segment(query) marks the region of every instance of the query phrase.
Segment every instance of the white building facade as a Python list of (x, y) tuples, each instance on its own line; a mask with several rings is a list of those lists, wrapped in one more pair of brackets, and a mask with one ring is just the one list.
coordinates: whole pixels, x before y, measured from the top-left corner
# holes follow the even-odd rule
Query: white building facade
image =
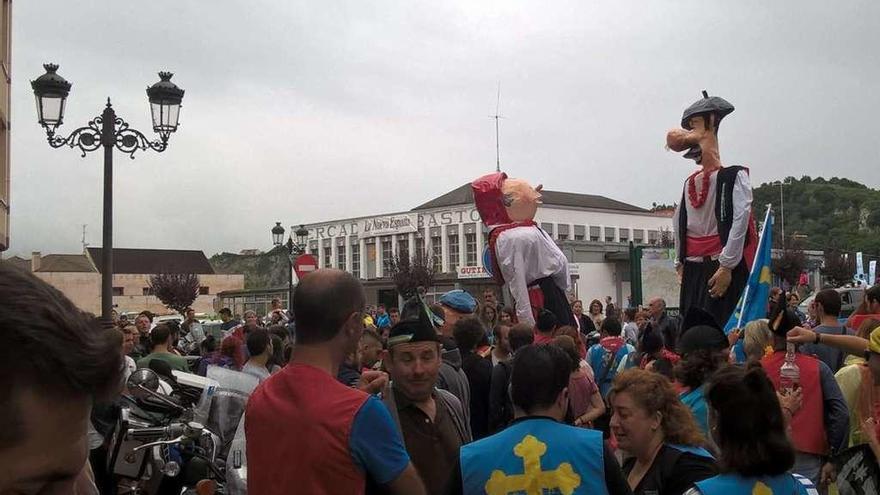
[[(487, 244), (487, 232), (474, 205), (469, 185), (465, 185), (409, 211), (376, 215), (308, 224), (308, 251), (317, 258), (319, 268), (336, 268), (348, 271), (364, 282), (370, 303), (393, 301), (393, 285), (388, 277), (388, 261), (394, 256), (404, 256), (423, 251), (433, 256), (440, 271), (433, 293), (441, 293), (456, 287), (474, 291), (493, 283), (484, 266), (483, 254)], [(573, 254), (591, 246), (601, 253), (626, 251), (630, 242), (647, 245), (659, 243), (671, 230), (671, 219), (638, 207), (598, 196), (548, 191), (542, 191), (544, 204), (539, 208), (535, 221), (562, 246), (571, 264), (573, 294), (580, 299), (611, 295), (616, 300), (629, 294), (622, 280), (615, 280), (614, 263), (595, 258), (583, 260)], [(580, 249), (564, 249), (576, 245)]]

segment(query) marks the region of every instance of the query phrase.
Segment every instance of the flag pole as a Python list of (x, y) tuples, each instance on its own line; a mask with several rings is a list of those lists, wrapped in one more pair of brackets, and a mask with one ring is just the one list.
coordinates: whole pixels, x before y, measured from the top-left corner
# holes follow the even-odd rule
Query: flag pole
[[(736, 328), (741, 330), (742, 326), (742, 321), (745, 307), (747, 306), (749, 290), (749, 284), (746, 284), (744, 291)], [(758, 246), (761, 247), (767, 229), (769, 217), (772, 209), (772, 204), (767, 204), (767, 209), (758, 242)], [(757, 263), (754, 263), (751, 269), (751, 272), (748, 279), (751, 280), (755, 270), (758, 269)]]

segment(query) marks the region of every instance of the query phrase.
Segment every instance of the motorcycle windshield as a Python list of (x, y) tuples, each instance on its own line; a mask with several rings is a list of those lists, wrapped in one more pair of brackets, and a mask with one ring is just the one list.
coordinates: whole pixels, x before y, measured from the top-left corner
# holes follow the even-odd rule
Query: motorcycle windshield
[(202, 400), (199, 405), (199, 411), (207, 428), (219, 436), (221, 445), (218, 451), (218, 457), (225, 459), (240, 422), (243, 417), (249, 396), (258, 384), (258, 380), (251, 375), (215, 366), (208, 366), (207, 377), (217, 381), (218, 385), (206, 388), (203, 392)]

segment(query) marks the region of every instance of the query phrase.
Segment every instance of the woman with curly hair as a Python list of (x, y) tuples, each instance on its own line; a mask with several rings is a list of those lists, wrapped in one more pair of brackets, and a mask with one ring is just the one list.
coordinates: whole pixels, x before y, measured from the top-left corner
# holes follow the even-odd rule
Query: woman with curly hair
[(786, 434), (784, 417), (772, 383), (759, 363), (751, 362), (747, 368), (731, 365), (727, 365), (715, 374), (707, 387), (706, 396), (709, 404), (711, 430), (714, 441), (720, 448), (720, 467), (723, 474), (696, 482), (695, 487), (687, 491), (685, 495), (749, 495), (757, 493), (805, 495), (818, 492), (808, 479), (796, 474), (789, 474), (795, 463), (795, 451)]
[(610, 425), (620, 448), (632, 456), (623, 463), (623, 471), (634, 494), (680, 495), (699, 481), (715, 476), (718, 472), (715, 461), (710, 453), (705, 449), (706, 441), (689, 410), (682, 404), (668, 379), (659, 374), (639, 369), (629, 369), (616, 377), (609, 397), (613, 412)]
[(591, 301), (589, 307), (588, 316), (592, 321), (596, 329), (601, 328), (601, 324), (604, 319), (603, 314), (603, 304), (597, 298)]

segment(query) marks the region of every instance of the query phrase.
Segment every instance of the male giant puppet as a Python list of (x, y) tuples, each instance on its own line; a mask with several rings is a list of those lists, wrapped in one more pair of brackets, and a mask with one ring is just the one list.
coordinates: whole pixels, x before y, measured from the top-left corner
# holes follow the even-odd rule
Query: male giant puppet
[(568, 261), (554, 241), (533, 221), (541, 200), (541, 186), (534, 188), (524, 180), (508, 178), (506, 174), (499, 172), (481, 177), (472, 183), (475, 204), (483, 222), (490, 231), (489, 236), (490, 269), (498, 283), (508, 287), (514, 300), (517, 317), (520, 322), (534, 325), (538, 312), (544, 308), (554, 313), (560, 325), (575, 325), (572, 312), (566, 296), (569, 283)]
[(710, 313), (721, 326), (725, 325), (734, 310), (746, 284), (757, 246), (757, 239), (751, 207), (752, 193), (747, 168), (739, 166), (724, 167), (721, 163), (717, 137), (720, 121), (735, 109), (730, 103), (717, 96), (710, 97), (704, 90), (703, 97), (685, 110), (681, 122), (681, 128), (672, 129), (667, 134), (667, 147), (678, 152), (688, 150), (683, 156), (694, 161), (702, 167), (685, 180), (683, 196), (674, 214), (676, 266), (682, 279), (679, 308), (684, 315), (691, 306), (699, 307)]

